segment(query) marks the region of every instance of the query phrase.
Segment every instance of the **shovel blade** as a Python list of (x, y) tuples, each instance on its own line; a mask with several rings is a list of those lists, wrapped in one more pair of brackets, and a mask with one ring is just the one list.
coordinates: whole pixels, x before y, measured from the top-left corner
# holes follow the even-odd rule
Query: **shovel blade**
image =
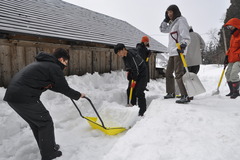
[(188, 96), (192, 97), (193, 96), (198, 95), (202, 93), (206, 92), (206, 91), (200, 80), (196, 74), (191, 72), (188, 72), (184, 74), (182, 78), (184, 84), (188, 94)]
[(97, 117), (85, 117), (88, 121), (89, 125), (94, 129), (97, 129), (103, 132), (108, 135), (115, 135), (120, 133), (126, 130), (126, 128), (120, 127), (108, 127), (106, 128), (101, 125), (102, 124), (97, 123)]

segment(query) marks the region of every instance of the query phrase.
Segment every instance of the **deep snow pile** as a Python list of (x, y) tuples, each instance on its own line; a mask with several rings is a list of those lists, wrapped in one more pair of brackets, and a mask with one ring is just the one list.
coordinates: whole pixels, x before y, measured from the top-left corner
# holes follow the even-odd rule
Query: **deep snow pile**
[[(108, 121), (109, 117), (114, 119), (114, 126), (116, 123), (127, 127), (133, 126), (127, 131), (115, 136), (110, 136), (106, 135), (100, 131), (91, 129), (86, 120), (82, 119), (75, 108), (70, 99), (60, 94), (49, 91), (45, 92), (40, 98), (50, 112), (54, 120), (56, 140), (61, 146), (63, 156), (57, 160), (76, 160), (80, 159), (97, 160), (182, 160), (238, 160), (240, 156), (240, 141), (239, 137), (240, 133), (240, 106), (239, 108), (240, 97), (233, 100), (224, 95), (229, 91), (224, 78), (220, 88), (220, 94), (212, 97), (212, 91), (216, 90), (217, 86), (223, 66), (211, 65), (203, 65), (200, 70), (199, 77), (208, 92), (194, 97), (190, 104), (176, 104), (174, 99), (166, 100), (162, 99), (165, 94), (165, 79), (151, 80), (148, 86), (150, 91), (146, 93), (148, 108), (144, 117), (140, 119), (136, 116), (138, 107), (126, 108), (126, 92), (127, 82), (125, 72), (121, 71), (100, 75), (96, 73), (92, 75), (88, 74), (81, 76), (71, 76), (67, 77), (70, 86), (86, 94), (93, 102), (95, 106), (104, 118), (104, 121)], [(2, 99), (5, 92), (5, 88), (0, 88), (0, 160), (40, 160), (39, 150), (29, 127)], [(90, 104), (84, 99), (80, 99), (77, 104), (85, 116), (95, 116)]]

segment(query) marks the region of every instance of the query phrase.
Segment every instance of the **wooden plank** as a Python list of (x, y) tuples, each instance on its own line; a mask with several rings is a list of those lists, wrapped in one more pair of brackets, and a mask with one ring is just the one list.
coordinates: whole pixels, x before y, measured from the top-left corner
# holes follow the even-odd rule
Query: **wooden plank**
[(80, 69), (79, 75), (84, 75), (87, 71), (87, 54), (86, 50), (79, 50), (79, 71)]
[(73, 75), (79, 75), (79, 57), (78, 55), (79, 51), (75, 49), (71, 50), (70, 51), (70, 59), (69, 63), (70, 69), (70, 74)]
[[(3, 81), (3, 57), (4, 51), (1, 49), (5, 46), (4, 45), (0, 45), (0, 87), (4, 86)], [(0, 44), (3, 44), (1, 42), (0, 40)]]
[(11, 71), (11, 57), (10, 46), (0, 46), (0, 50), (2, 63), (2, 73), (3, 79), (2, 77), (3, 85), (3, 86), (7, 87), (7, 85), (8, 85), (10, 81), (12, 76)]
[(112, 59), (111, 57), (112, 60), (111, 63), (111, 70), (114, 70), (112, 71), (118, 70), (118, 55), (116, 55), (112, 50), (111, 55)]
[(100, 56), (98, 55), (100, 55), (99, 52), (100, 51), (93, 50), (93, 72), (97, 72), (100, 73)]
[(36, 50), (38, 50), (34, 47), (26, 47), (25, 52), (26, 57), (25, 58), (26, 65), (27, 65), (35, 61), (35, 57), (37, 54)]
[(100, 51), (99, 55), (100, 57), (99, 56), (100, 62), (100, 74), (107, 72), (106, 71), (106, 52), (104, 51)]
[(106, 58), (105, 65), (105, 72), (109, 72), (110, 74), (111, 68), (111, 53), (108, 49), (105, 53)]
[(86, 71), (87, 73), (91, 73), (92, 75), (93, 71), (93, 52), (90, 50), (86, 50), (86, 55), (87, 53), (86, 58), (86, 63), (87, 61), (86, 67)]
[(16, 47), (17, 57), (17, 61), (18, 65), (17, 72), (19, 71), (26, 66), (26, 60), (25, 47), (23, 46), (18, 46)]
[(12, 70), (12, 75), (16, 74), (18, 72), (24, 67), (25, 67), (26, 64), (25, 59), (25, 51), (23, 46), (19, 46), (15, 44), (13, 45), (12, 45), (11, 49), (11, 53), (9, 54), (11, 54)]
[(70, 75), (74, 72), (73, 67), (72, 59), (74, 51), (75, 50), (70, 49), (69, 52), (70, 59), (68, 65), (68, 70)]
[(17, 49), (15, 48), (17, 48), (16, 44), (14, 44), (10, 47), (10, 51), (12, 66), (12, 73), (11, 74), (13, 75), (18, 72), (18, 68), (17, 53)]

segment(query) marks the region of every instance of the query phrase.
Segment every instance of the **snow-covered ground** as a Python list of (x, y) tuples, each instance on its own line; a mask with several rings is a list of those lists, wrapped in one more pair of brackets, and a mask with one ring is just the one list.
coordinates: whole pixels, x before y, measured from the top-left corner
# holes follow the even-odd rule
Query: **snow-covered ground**
[[(162, 99), (165, 94), (165, 79), (151, 80), (148, 86), (150, 91), (146, 92), (146, 96), (148, 108), (143, 119), (136, 116), (138, 109), (137, 107), (130, 108), (125, 107), (126, 103), (126, 91), (127, 83), (125, 71), (113, 72), (110, 74), (87, 74), (83, 76), (70, 76), (66, 78), (70, 86), (86, 94), (92, 101), (95, 106), (102, 114), (105, 122), (108, 116), (115, 118), (115, 122), (127, 128), (131, 126), (131, 128), (124, 132), (114, 136), (105, 135), (103, 132), (91, 128), (85, 119), (81, 118), (70, 99), (60, 94), (48, 91), (43, 94), (41, 99), (51, 114), (55, 124), (55, 133), (57, 143), (61, 145), (61, 150), (64, 155), (56, 160), (239, 160), (240, 156), (240, 96), (236, 99), (231, 99), (224, 95), (228, 93), (228, 89), (224, 76), (220, 89), (220, 94), (212, 97), (212, 92), (216, 90), (217, 86), (223, 66), (211, 65), (202, 65), (198, 75), (207, 91), (207, 92), (197, 96), (188, 104), (176, 104), (174, 99), (166, 100)], [(39, 150), (28, 125), (2, 100), (5, 92), (5, 88), (0, 88), (0, 160), (41, 160)], [(94, 112), (86, 99), (81, 99), (76, 102), (82, 112), (86, 116), (94, 116)]]

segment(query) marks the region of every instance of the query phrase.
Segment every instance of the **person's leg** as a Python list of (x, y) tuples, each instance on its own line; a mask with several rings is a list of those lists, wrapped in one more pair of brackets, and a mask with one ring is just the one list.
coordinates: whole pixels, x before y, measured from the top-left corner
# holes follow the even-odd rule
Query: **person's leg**
[(227, 69), (225, 73), (226, 80), (228, 84), (230, 92), (225, 96), (231, 96), (233, 93), (232, 81), (231, 81), (230, 77), (232, 69), (234, 63), (229, 63)]
[(171, 98), (175, 98), (175, 82), (173, 74), (174, 70), (174, 57), (169, 57), (169, 58), (166, 71), (165, 75), (166, 77), (166, 89), (167, 95), (163, 97), (166, 99)]
[(182, 80), (182, 76), (184, 75), (184, 69), (182, 61), (180, 57), (179, 56), (175, 56), (174, 60), (175, 68), (174, 66), (175, 74), (175, 78), (178, 84), (181, 95), (187, 95), (187, 92)]
[(178, 84), (181, 95), (181, 99), (176, 101), (176, 103), (185, 103), (190, 102), (190, 100), (187, 93), (186, 89), (183, 82), (182, 77), (184, 74), (184, 69), (182, 61), (180, 57), (178, 56), (176, 56), (174, 60), (175, 64), (175, 76), (177, 77), (175, 77)]
[(138, 98), (138, 105), (140, 109), (139, 112), (139, 116), (143, 116), (146, 110), (146, 100), (144, 91), (147, 84), (147, 77), (142, 77), (137, 81), (135, 89), (137, 98)]
[(61, 156), (62, 153), (59, 151), (57, 151), (53, 148), (56, 146), (54, 132), (53, 122), (51, 117), (49, 113), (41, 102), (39, 100), (39, 103), (29, 104), (18, 104), (9, 102), (9, 105), (27, 122), (30, 126), (33, 132), (35, 138), (37, 142), (43, 159), (47, 159), (55, 157), (55, 158)]
[(238, 73), (240, 72), (240, 62), (235, 62), (232, 67), (232, 70), (230, 76), (230, 80), (232, 83), (233, 93), (230, 98), (234, 99), (238, 97), (239, 95), (239, 83), (240, 81)]

